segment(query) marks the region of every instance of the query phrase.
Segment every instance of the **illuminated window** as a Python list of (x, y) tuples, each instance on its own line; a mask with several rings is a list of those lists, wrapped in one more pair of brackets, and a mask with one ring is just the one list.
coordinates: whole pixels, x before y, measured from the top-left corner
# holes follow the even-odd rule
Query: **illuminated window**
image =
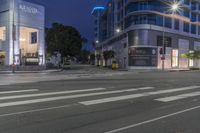
[(6, 27), (0, 27), (0, 39), (1, 41), (5, 41), (6, 39)]
[(172, 51), (172, 67), (178, 67), (178, 50), (174, 49)]
[[(193, 67), (194, 65), (194, 60), (193, 59), (189, 59), (189, 67)], [(193, 53), (195, 51), (191, 51), (188, 53)]]

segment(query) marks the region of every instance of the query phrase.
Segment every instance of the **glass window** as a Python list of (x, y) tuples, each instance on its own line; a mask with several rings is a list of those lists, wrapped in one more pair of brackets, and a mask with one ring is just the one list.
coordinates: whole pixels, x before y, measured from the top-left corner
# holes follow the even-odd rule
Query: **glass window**
[(171, 18), (166, 17), (165, 20), (165, 27), (170, 28), (172, 27), (172, 22)]
[(197, 21), (197, 15), (194, 13), (192, 13), (191, 20), (193, 21)]
[(36, 44), (37, 42), (37, 32), (31, 32), (31, 44)]
[(198, 35), (200, 35), (200, 26), (198, 26)]
[(192, 34), (196, 34), (196, 25), (192, 24), (191, 27), (191, 32)]
[[(189, 67), (193, 67), (194, 65), (194, 60), (193, 59), (189, 59)], [(195, 51), (191, 51), (188, 53), (193, 53)]]
[(175, 19), (175, 27), (173, 27), (177, 30), (179, 30), (179, 20), (177, 19)]
[(184, 32), (189, 32), (189, 23), (184, 22), (184, 28), (183, 26), (184, 30), (183, 28)]
[(139, 5), (139, 9), (142, 10), (146, 10), (148, 7), (148, 3), (146, 2), (140, 2)]
[(184, 0), (184, 4), (189, 5), (189, 0)]
[(156, 25), (161, 26), (163, 26), (163, 17), (159, 15), (157, 15), (156, 18)]
[(183, 15), (186, 17), (190, 17), (190, 12), (186, 10), (185, 9)]
[(192, 2), (191, 5), (192, 10), (196, 10), (196, 2)]
[(0, 39), (1, 41), (5, 41), (6, 39), (6, 27), (0, 27)]
[(178, 67), (178, 50), (177, 49), (173, 49), (172, 52), (172, 67)]
[(143, 24), (147, 24), (147, 16), (145, 15), (141, 15), (143, 16), (139, 16), (139, 20), (140, 22), (138, 23)]

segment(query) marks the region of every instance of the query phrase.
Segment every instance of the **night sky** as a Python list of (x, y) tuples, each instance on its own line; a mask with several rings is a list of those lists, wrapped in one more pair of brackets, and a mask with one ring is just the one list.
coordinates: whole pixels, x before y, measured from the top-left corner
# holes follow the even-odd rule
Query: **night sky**
[(46, 7), (46, 26), (49, 27), (50, 27), (53, 22), (58, 22), (67, 25), (73, 26), (75, 27), (81, 32), (82, 36), (86, 37), (89, 41), (92, 41), (93, 37), (93, 22), (91, 12), (94, 6), (105, 5), (107, 2), (107, 0), (25, 0), (28, 1), (36, 3), (41, 4)]

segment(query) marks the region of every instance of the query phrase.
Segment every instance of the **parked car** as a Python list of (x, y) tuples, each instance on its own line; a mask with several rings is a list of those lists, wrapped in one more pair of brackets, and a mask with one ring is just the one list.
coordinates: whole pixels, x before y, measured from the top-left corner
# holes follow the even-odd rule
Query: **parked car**
[(70, 69), (71, 67), (71, 61), (70, 60), (66, 60), (62, 65), (62, 69)]

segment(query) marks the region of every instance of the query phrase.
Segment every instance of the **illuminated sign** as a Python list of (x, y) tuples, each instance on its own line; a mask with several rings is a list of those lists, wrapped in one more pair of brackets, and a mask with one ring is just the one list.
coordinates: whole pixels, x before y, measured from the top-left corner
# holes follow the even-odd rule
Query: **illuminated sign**
[(25, 5), (19, 5), (19, 9), (24, 12), (27, 13), (34, 14), (38, 14), (39, 12), (37, 8)]
[(38, 58), (26, 58), (26, 62), (37, 62), (35, 63), (39, 62), (39, 59)]
[(39, 59), (37, 58), (26, 58), (25, 61), (25, 65), (39, 65)]

